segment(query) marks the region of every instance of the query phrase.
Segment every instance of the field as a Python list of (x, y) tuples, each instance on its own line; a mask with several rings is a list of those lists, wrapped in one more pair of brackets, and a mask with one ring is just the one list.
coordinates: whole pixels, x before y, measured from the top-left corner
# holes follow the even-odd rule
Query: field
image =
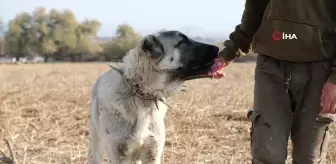
[[(81, 164), (86, 163), (88, 129), (87, 125), (88, 113), (88, 106), (90, 102), (90, 92), (93, 83), (98, 76), (110, 68), (104, 64), (65, 64), (0, 65), (0, 149), (9, 155), (8, 150), (2, 140), (7, 138), (11, 141), (19, 164)], [(172, 109), (168, 111), (166, 119), (166, 128), (167, 138), (165, 152), (165, 164), (247, 164), (250, 158), (249, 151), (249, 130), (250, 124), (246, 118), (246, 113), (252, 106), (253, 99), (252, 95), (254, 82), (253, 78), (254, 64), (236, 63), (227, 68), (227, 76), (220, 80), (205, 79), (186, 82), (187, 91), (179, 93), (168, 99)], [(336, 163), (336, 138), (333, 138), (329, 149), (327, 164)], [(334, 127), (332, 134), (336, 134)]]

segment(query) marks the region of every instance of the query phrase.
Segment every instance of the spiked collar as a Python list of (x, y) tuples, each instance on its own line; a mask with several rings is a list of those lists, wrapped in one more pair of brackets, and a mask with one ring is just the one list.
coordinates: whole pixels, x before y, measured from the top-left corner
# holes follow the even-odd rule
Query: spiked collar
[(110, 67), (115, 70), (122, 75), (129, 89), (129, 90), (126, 94), (125, 92), (126, 97), (127, 95), (132, 96), (136, 96), (140, 98), (140, 99), (147, 100), (155, 101), (155, 106), (156, 104), (157, 109), (159, 109), (158, 105), (158, 101), (162, 102), (164, 104), (168, 107), (171, 108), (163, 99), (162, 97), (157, 96), (153, 94), (143, 93), (139, 88), (137, 85), (132, 84), (131, 80), (130, 80), (125, 76), (123, 71), (111, 65), (107, 65)]

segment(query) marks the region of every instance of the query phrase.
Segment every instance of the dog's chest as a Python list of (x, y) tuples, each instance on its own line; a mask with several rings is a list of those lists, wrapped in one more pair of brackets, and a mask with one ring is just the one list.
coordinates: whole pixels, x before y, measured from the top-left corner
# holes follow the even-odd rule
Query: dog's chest
[(164, 119), (167, 109), (167, 108), (164, 104), (162, 105), (158, 105), (159, 108), (156, 107), (151, 109), (149, 113), (147, 113), (142, 119), (140, 114), (139, 116), (140, 116), (137, 121), (137, 125), (138, 125), (137, 129), (143, 133), (145, 137), (147, 135), (161, 136), (164, 131)]
[[(107, 104), (103, 107), (99, 108), (100, 112), (99, 119), (103, 125), (105, 130), (109, 132), (118, 131), (118, 134), (132, 134), (132, 136), (142, 138), (149, 135), (161, 136), (164, 131), (164, 118), (167, 111), (167, 107), (163, 102), (158, 102), (156, 106), (153, 101), (153, 104), (149, 106), (141, 104), (123, 102), (125, 103), (119, 103)], [(113, 135), (112, 133), (109, 134)]]

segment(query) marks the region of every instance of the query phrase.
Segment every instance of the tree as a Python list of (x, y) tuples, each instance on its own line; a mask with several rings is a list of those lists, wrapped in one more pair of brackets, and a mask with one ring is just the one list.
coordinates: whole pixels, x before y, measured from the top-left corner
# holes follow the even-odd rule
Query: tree
[[(51, 9), (48, 13), (44, 7), (38, 7), (31, 14), (24, 12), (17, 15), (14, 19), (9, 22), (8, 26), (9, 28), (5, 35), (6, 44), (9, 52), (17, 54), (17, 58), (23, 56), (27, 56), (31, 54), (37, 54), (40, 56), (44, 57), (46, 62), (51, 57), (57, 60), (61, 60), (65, 58), (69, 58), (73, 60), (83, 59), (83, 55), (94, 55), (101, 51), (102, 49), (99, 44), (95, 42), (96, 37), (101, 24), (96, 20), (85, 20), (80, 23), (76, 20), (75, 14), (69, 9), (61, 10)], [(1, 24), (0, 26), (0, 32), (1, 30)]]
[(69, 10), (64, 10), (61, 12), (59, 12), (54, 25), (56, 28), (54, 29), (56, 34), (54, 40), (55, 38), (56, 43), (58, 43), (58, 53), (66, 56), (67, 54), (69, 57), (76, 47), (77, 37), (76, 38), (76, 33), (77, 23), (75, 15)]
[(25, 12), (24, 13), (18, 14), (14, 19), (9, 22), (9, 28), (5, 35), (6, 47), (7, 51), (15, 54), (17, 60), (21, 57), (26, 56), (31, 51), (30, 47), (34, 37), (33, 26), (33, 21), (32, 17), (29, 13)]
[(52, 37), (52, 31), (53, 27), (52, 26), (52, 22), (50, 22), (50, 17), (46, 12), (45, 8), (41, 7), (36, 9), (33, 13), (34, 23), (34, 31), (36, 34), (34, 40), (33, 45), (35, 52), (44, 57), (44, 61), (47, 62), (49, 57), (53, 55), (57, 50), (58, 48), (54, 41)]
[(57, 55), (62, 57), (66, 56), (71, 58), (72, 62), (73, 61), (83, 60), (84, 55), (93, 55), (101, 51), (101, 48), (99, 44), (94, 42), (101, 24), (96, 20), (85, 20), (80, 23), (78, 23), (74, 14), (69, 10), (64, 10), (61, 12), (51, 11), (50, 16), (52, 20), (51, 22), (54, 23), (54, 27), (52, 31), (55, 43), (58, 47), (57, 53), (63, 55)]
[(102, 51), (102, 47), (96, 42), (95, 41), (98, 31), (100, 27), (100, 22), (95, 20), (89, 21), (91, 20), (85, 20), (85, 21), (79, 24), (78, 25), (76, 29), (76, 47), (74, 50), (74, 54), (75, 54), (81, 59), (79, 60), (83, 60), (83, 56), (84, 54), (94, 56), (94, 54), (98, 53)]
[(2, 18), (0, 18), (0, 55), (5, 53), (5, 45), (4, 38), (5, 28), (5, 24)]
[(116, 31), (116, 36), (119, 38), (135, 38), (139, 36), (131, 26), (127, 24), (122, 24), (120, 25), (119, 25)]
[(104, 50), (105, 51), (101, 54), (104, 55), (107, 60), (115, 59), (119, 59), (123, 57), (128, 51), (136, 46), (139, 42), (141, 38), (141, 36), (137, 33), (135, 31), (130, 25), (126, 24), (121, 24), (123, 25), (119, 25), (116, 31), (116, 36), (113, 40), (108, 42), (103, 45)]
[(0, 38), (2, 38), (4, 34), (5, 30), (5, 24), (2, 18), (0, 16)]

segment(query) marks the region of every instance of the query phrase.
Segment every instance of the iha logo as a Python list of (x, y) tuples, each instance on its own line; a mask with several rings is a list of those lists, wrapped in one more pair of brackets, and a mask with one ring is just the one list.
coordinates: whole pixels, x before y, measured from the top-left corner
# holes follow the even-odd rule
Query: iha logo
[(277, 31), (275, 31), (274, 33), (273, 31), (272, 38), (274, 41), (287, 40), (297, 39), (297, 36), (294, 34), (288, 34), (283, 32)]

